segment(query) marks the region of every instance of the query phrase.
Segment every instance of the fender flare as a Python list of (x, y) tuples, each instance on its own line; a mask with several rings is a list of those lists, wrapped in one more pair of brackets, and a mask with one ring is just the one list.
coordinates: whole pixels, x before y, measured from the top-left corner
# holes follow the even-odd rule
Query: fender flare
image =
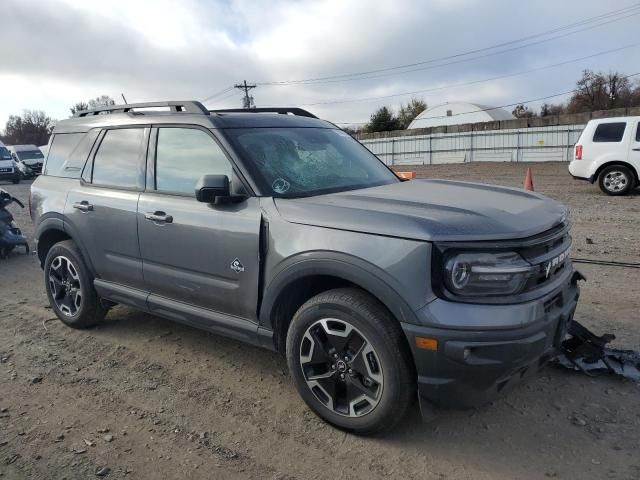
[(40, 238), (46, 231), (51, 230), (59, 230), (64, 232), (64, 221), (62, 215), (55, 213), (49, 213), (51, 214), (46, 214), (40, 217), (39, 221), (34, 233), (34, 239), (37, 243)]
[(394, 284), (393, 277), (378, 267), (359, 258), (334, 252), (308, 252), (288, 259), (280, 265), (265, 289), (259, 312), (259, 321), (262, 328), (273, 331), (272, 316), (278, 299), (281, 293), (299, 279), (312, 276), (332, 276), (348, 281), (368, 292), (384, 304), (399, 322), (418, 324), (414, 311), (404, 298), (399, 294)]
[(69, 223), (64, 221), (64, 217), (59, 214), (53, 213), (46, 216), (41, 217), (34, 233), (34, 238), (38, 244), (42, 235), (51, 230), (56, 230), (64, 233), (72, 239), (80, 250), (87, 267), (94, 276), (96, 274), (88, 252), (82, 243), (76, 240), (80, 237), (74, 228)]

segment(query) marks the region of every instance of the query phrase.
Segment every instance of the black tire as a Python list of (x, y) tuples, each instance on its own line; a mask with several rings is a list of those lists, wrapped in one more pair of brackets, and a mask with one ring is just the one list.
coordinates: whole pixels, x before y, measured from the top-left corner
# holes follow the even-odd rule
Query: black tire
[[(299, 394), (311, 409), (321, 418), (340, 429), (363, 435), (378, 433), (393, 428), (405, 415), (416, 396), (416, 374), (404, 335), (398, 323), (380, 302), (365, 292), (355, 288), (342, 288), (324, 292), (312, 298), (300, 307), (294, 316), (287, 335), (286, 354), (289, 368)], [(303, 342), (309, 343), (307, 332), (321, 326), (319, 320), (335, 319), (355, 329), (350, 331), (360, 335), (374, 350), (374, 366), (379, 362), (381, 384), (374, 383), (376, 389), (380, 388), (376, 404), (360, 416), (355, 416), (356, 407), (349, 404), (347, 408), (348, 413), (340, 413), (319, 399), (319, 395), (324, 396), (325, 389), (318, 394), (308, 385), (303, 368)], [(358, 376), (355, 355), (348, 366), (352, 366), (344, 380), (332, 377), (334, 382), (349, 383), (347, 387), (336, 386), (343, 393), (354, 387), (352, 382), (359, 381), (360, 388), (366, 382), (372, 383), (365, 375)], [(345, 365), (332, 364), (331, 368), (337, 373), (336, 366), (341, 368)], [(330, 405), (338, 405), (332, 398)], [(333, 363), (330, 354), (328, 362)], [(328, 350), (323, 348), (322, 355)], [(310, 361), (306, 365), (316, 364)]]
[(16, 177), (12, 179), (12, 183), (15, 184), (19, 184), (21, 180), (20, 177)]
[(600, 173), (598, 177), (598, 184), (602, 192), (611, 196), (621, 196), (629, 193), (636, 187), (636, 178), (632, 171), (627, 167), (623, 165), (611, 165), (604, 168)]
[[(70, 327), (79, 329), (91, 327), (101, 322), (108, 310), (102, 304), (93, 286), (93, 277), (89, 271), (76, 244), (71, 240), (65, 240), (54, 245), (47, 254), (44, 266), (46, 291), (51, 307), (61, 321)], [(78, 279), (77, 283), (72, 280), (68, 283), (73, 283), (79, 287), (72, 290), (80, 294), (79, 305), (71, 305), (75, 308), (66, 312), (62, 310), (67, 307), (58, 305), (64, 301), (53, 297), (59, 297), (60, 292), (67, 292), (64, 287), (58, 290), (58, 296), (54, 291), (55, 281), (51, 280), (52, 266), (55, 260), (59, 270), (63, 268), (67, 261), (72, 265), (65, 268), (68, 272), (70, 267)]]

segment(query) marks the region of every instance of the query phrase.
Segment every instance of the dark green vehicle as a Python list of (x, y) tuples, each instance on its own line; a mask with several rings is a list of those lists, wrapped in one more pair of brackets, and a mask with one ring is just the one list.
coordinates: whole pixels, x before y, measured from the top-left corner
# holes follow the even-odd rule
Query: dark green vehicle
[(79, 329), (97, 324), (113, 304), (121, 304), (284, 353), (298, 391), (312, 410), (332, 425), (365, 435), (395, 426), (417, 397), (426, 417), (434, 405), (466, 407), (482, 403), (539, 370), (564, 336), (578, 300), (577, 277), (568, 255), (571, 242), (566, 208), (544, 196), (516, 189), (455, 181), (423, 180), (403, 182), (363, 146), (339, 128), (300, 109), (256, 109), (249, 111), (210, 111), (197, 102), (168, 102), (118, 106), (83, 112), (57, 124), (42, 174), (31, 187), (31, 209), (36, 228), (37, 251), (51, 305), (62, 322)]

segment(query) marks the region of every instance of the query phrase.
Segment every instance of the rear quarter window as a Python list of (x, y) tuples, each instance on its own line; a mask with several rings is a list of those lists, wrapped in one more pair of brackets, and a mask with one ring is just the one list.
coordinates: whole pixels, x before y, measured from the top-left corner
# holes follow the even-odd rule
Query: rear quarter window
[(598, 125), (594, 133), (593, 142), (618, 142), (622, 141), (624, 134), (626, 126), (626, 122), (617, 122), (613, 123), (603, 123)]
[(49, 151), (45, 165), (45, 175), (70, 178), (79, 178), (94, 143), (98, 134), (98, 130), (93, 130), (87, 133), (80, 133), (58, 134), (54, 135)]

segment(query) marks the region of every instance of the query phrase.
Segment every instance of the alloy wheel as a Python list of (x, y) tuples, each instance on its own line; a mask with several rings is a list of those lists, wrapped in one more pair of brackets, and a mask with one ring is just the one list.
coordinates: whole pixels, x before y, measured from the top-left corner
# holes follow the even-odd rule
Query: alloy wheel
[(629, 183), (629, 179), (625, 173), (621, 171), (617, 170), (612, 170), (605, 175), (603, 182), (604, 187), (609, 191), (615, 193), (625, 189)]
[(50, 264), (48, 275), (48, 279), (52, 298), (58, 310), (67, 316), (74, 316), (80, 308), (82, 303), (82, 295), (80, 277), (77, 269), (67, 257), (63, 256), (56, 256)]
[(305, 382), (316, 398), (327, 408), (334, 413), (349, 417), (361, 417), (371, 412), (378, 404), (382, 395), (384, 380), (381, 362), (371, 343), (359, 330), (343, 320), (332, 318), (326, 318), (314, 322), (306, 331), (301, 342), (299, 357)]

